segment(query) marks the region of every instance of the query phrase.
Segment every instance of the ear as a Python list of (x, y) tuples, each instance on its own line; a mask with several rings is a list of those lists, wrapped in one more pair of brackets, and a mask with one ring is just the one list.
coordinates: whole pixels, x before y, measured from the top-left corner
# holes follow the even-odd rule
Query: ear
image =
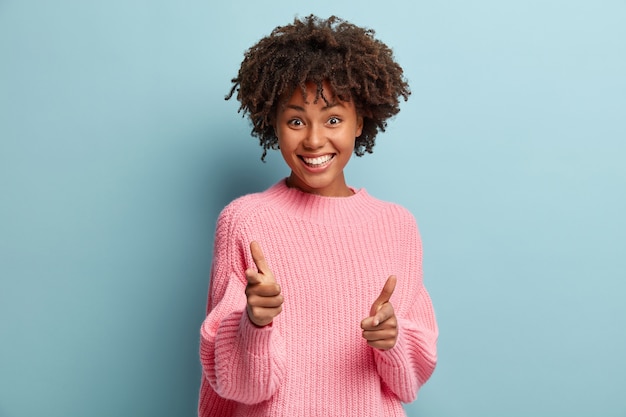
[(357, 117), (357, 121), (355, 137), (357, 137), (361, 136), (363, 127), (363, 117), (359, 115)]

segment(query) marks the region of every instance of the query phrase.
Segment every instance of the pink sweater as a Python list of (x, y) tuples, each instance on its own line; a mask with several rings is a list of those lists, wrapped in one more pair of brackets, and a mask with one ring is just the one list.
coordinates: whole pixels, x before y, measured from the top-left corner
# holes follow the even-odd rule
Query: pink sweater
[[(205, 416), (326, 416), (385, 417), (405, 415), (401, 403), (415, 401), (419, 387), (432, 375), (436, 361), (437, 326), (430, 298), (422, 283), (422, 248), (414, 217), (404, 207), (374, 199), (363, 188), (350, 197), (322, 197), (287, 188), (283, 180), (264, 192), (244, 196), (234, 201), (223, 210), (217, 222), (207, 315), (201, 329), (200, 355), (203, 371), (198, 415)], [(269, 327), (258, 328), (251, 323), (246, 312), (245, 269), (255, 267), (248, 248), (252, 239), (259, 242), (284, 296), (283, 310)], [(399, 324), (399, 333), (396, 346), (386, 352), (371, 348), (361, 336), (360, 322), (369, 315), (371, 306), (391, 273), (397, 275), (397, 286), (391, 299)]]

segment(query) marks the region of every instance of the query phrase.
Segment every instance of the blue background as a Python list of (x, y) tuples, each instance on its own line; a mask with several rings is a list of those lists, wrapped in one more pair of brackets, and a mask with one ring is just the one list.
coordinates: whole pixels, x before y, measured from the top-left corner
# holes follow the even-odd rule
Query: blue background
[(0, 416), (194, 416), (199, 383), (198, 332), (203, 318), (216, 216), (224, 205), (237, 196), (269, 186), (289, 173), (277, 152), (264, 165), (247, 121), (237, 114), (237, 102), (223, 100), (246, 49), (276, 26), (312, 12), (325, 17), (333, 13), (376, 31), (378, 37), (392, 47), (411, 84), (413, 95), (379, 140), (374, 153), (349, 163), (348, 182), (379, 197), (406, 205), (419, 220), (425, 249), (424, 270), (440, 323), (440, 364), (416, 402), (406, 407), (411, 417), (626, 416), (626, 44), (626, 2), (615, 0), (444, 1), (424, 2), (390, 0), (369, 6), (361, 1), (242, 1), (214, 2), (190, 0), (28, 1), (0, 0)]

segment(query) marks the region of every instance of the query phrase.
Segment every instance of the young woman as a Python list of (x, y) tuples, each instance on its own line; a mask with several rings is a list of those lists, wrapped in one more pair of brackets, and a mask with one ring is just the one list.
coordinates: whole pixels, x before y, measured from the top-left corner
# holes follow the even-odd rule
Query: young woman
[(243, 112), (249, 116), (265, 153), (278, 147), (291, 173), (266, 191), (237, 198), (224, 209), (218, 218), (206, 319), (202, 325), (200, 353), (203, 373), (199, 405), (199, 416), (405, 416), (401, 402), (412, 402), (435, 368), (438, 331), (431, 302), (422, 280), (422, 249), (416, 222), (406, 208), (371, 197), (366, 191), (348, 186), (343, 171), (353, 154), (371, 153), (377, 133), (385, 129), (387, 120), (399, 112), (399, 97), (407, 98), (410, 93), (402, 71), (387, 46), (373, 37), (375, 33), (334, 17), (325, 20), (310, 16), (276, 29), (247, 51), (229, 97), (236, 93)]

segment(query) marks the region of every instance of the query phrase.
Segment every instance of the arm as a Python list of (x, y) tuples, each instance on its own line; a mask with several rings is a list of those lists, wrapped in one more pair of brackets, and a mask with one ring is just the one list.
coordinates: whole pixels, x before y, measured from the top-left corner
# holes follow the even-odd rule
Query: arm
[(434, 370), (437, 359), (436, 346), (438, 331), (430, 298), (427, 293), (425, 288), (421, 286), (417, 298), (413, 303), (406, 317), (397, 317), (398, 332), (395, 346), (387, 350), (374, 349), (374, 356), (378, 372), (384, 382), (398, 397), (401, 401), (407, 403), (415, 400), (419, 389), (430, 377)]
[(247, 260), (246, 247), (234, 222), (230, 211), (226, 209), (218, 220), (216, 235), (208, 305), (208, 314), (202, 325), (201, 331), (200, 354), (203, 374), (213, 391), (223, 398), (247, 404), (254, 404), (269, 399), (279, 386), (285, 371), (284, 349), (282, 339), (272, 326), (258, 327), (253, 324), (246, 313), (246, 269)]
[[(396, 279), (393, 275), (388, 279), (380, 295), (372, 306), (369, 317), (364, 320), (361, 325), (364, 330), (363, 335), (373, 349), (376, 366), (380, 377), (402, 402), (410, 402), (416, 399), (419, 388), (428, 380), (435, 368), (437, 357), (436, 346), (438, 331), (431, 300), (422, 282), (422, 249), (417, 226), (414, 219), (407, 214), (406, 220), (398, 223), (397, 235), (403, 241), (396, 250), (399, 258), (405, 260), (402, 275)], [(390, 300), (396, 286), (396, 280), (400, 289), (396, 291), (393, 304)]]

